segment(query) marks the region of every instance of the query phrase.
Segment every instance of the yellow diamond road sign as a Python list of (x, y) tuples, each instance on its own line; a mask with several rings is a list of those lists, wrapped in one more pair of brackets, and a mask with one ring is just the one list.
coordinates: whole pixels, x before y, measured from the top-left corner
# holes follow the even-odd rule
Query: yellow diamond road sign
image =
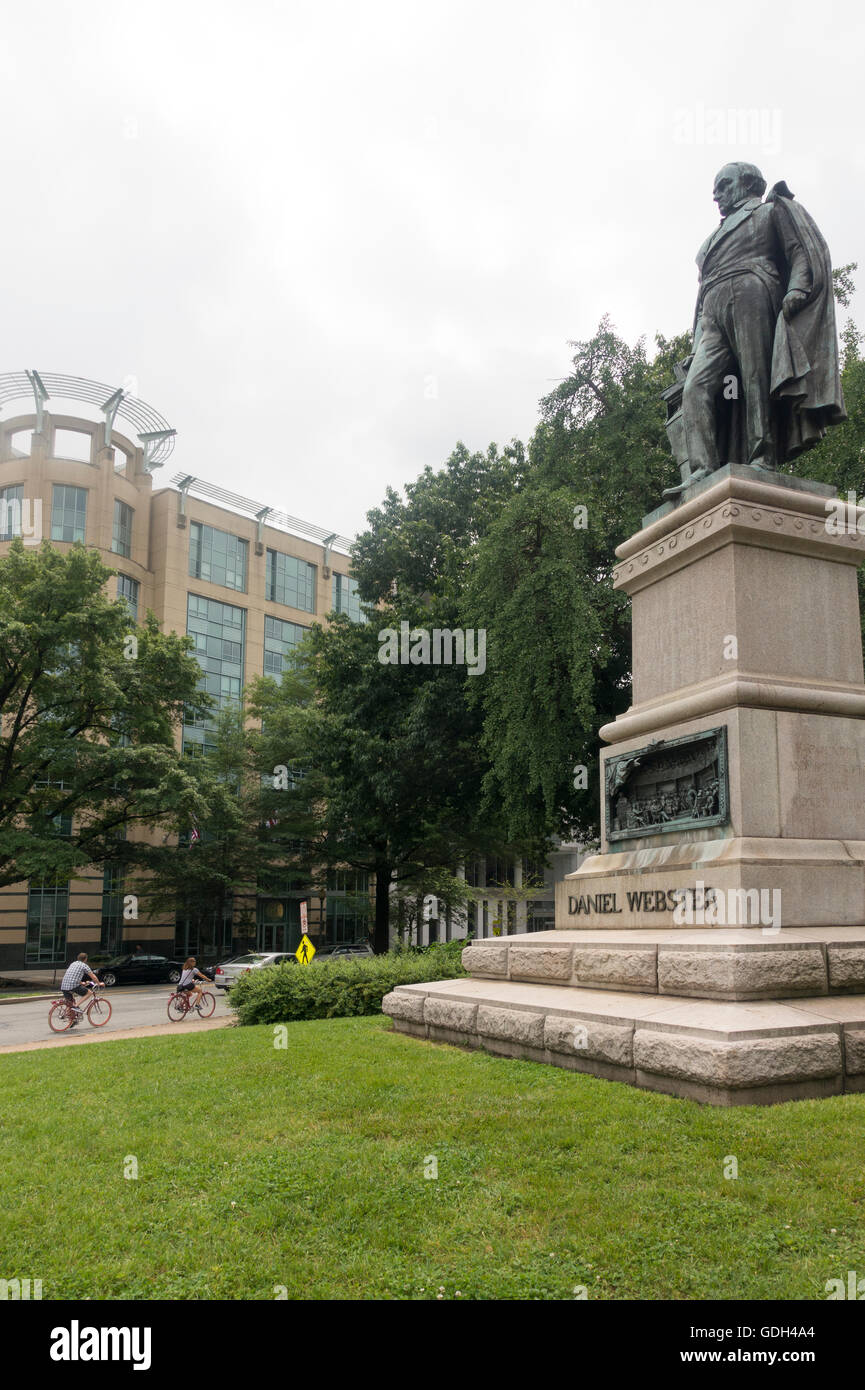
[(309, 964), (316, 952), (316, 948), (306, 934), (304, 934), (295, 954), (297, 959), (300, 964)]

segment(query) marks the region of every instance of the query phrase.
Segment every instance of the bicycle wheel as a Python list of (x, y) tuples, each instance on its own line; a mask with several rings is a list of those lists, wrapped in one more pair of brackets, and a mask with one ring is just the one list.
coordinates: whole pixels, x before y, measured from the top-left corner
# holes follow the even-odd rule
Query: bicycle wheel
[(199, 1015), (204, 1018), (210, 1017), (213, 1013), (215, 1009), (215, 997), (211, 993), (204, 991), (201, 995), (197, 1008)]
[(88, 1020), (93, 1027), (103, 1027), (110, 1019), (112, 1012), (112, 1006), (109, 1000), (101, 996), (95, 996), (86, 1010)]
[(48, 1021), (51, 1029), (56, 1032), (63, 1032), (68, 1030), (71, 1026), (72, 1019), (68, 1012), (65, 1002), (55, 1001), (52, 1005), (49, 1011)]
[(186, 1016), (187, 1011), (184, 1000), (182, 995), (177, 994), (173, 994), (169, 999), (167, 1009), (170, 1021), (182, 1021)]

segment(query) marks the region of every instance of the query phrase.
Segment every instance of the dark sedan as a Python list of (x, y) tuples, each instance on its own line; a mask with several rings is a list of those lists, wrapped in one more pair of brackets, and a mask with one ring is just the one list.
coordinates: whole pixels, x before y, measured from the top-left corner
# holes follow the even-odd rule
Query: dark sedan
[(168, 982), (173, 984), (179, 981), (182, 969), (182, 963), (164, 956), (139, 953), (134, 953), (117, 957), (95, 971), (100, 980), (108, 987), (120, 984), (133, 983), (153, 983)]

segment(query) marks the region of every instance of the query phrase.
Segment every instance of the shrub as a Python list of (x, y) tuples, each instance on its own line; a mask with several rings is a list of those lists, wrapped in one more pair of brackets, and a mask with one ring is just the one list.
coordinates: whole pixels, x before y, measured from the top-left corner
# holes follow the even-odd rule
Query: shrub
[(430, 952), (439, 952), (453, 958), (459, 963), (463, 951), (471, 942), (475, 938), (471, 935), (465, 938), (455, 939), (449, 942), (435, 942), (429, 945), (418, 945), (414, 943), (405, 943), (397, 942), (391, 950), (390, 955), (402, 957), (407, 956), (423, 956)]
[(445, 946), (434, 946), (418, 954), (392, 952), (374, 957), (332, 960), (305, 966), (287, 963), (252, 971), (240, 977), (231, 989), (229, 1000), (243, 1025), (376, 1014), (380, 1012), (382, 997), (398, 985), (466, 976), (453, 942)]

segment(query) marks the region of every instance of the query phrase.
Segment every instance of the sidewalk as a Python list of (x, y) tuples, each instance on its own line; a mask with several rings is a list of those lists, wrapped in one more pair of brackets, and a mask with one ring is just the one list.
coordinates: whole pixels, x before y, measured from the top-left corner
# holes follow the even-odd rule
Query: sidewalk
[(15, 969), (7, 973), (0, 971), (0, 983), (11, 985), (41, 985), (46, 990), (51, 990), (58, 987), (66, 966), (62, 965), (53, 968), (41, 969)]
[[(38, 1050), (69, 1046), (77, 1046), (116, 1040), (157, 1036), (173, 1033), (185, 1036), (192, 1036), (191, 1031), (182, 1032), (178, 1025), (169, 1023), (164, 1025), (147, 1026), (123, 1030), (116, 1030), (106, 1033), (92, 1032), (71, 1037), (65, 1035), (55, 1039), (40, 1040), (23, 1043), (0, 1046), (0, 1054)], [(202, 1031), (237, 1025), (234, 1016), (225, 1016), (218, 1018), (197, 1021), (194, 1028), (195, 1033)]]
[[(64, 967), (37, 970), (16, 970), (7, 974), (0, 973), (0, 984), (6, 987), (0, 989), (0, 1006), (37, 1001), (51, 998), (57, 993)], [(17, 990), (29, 987), (33, 992), (19, 994)], [(32, 990), (33, 986), (41, 987), (36, 990)]]

